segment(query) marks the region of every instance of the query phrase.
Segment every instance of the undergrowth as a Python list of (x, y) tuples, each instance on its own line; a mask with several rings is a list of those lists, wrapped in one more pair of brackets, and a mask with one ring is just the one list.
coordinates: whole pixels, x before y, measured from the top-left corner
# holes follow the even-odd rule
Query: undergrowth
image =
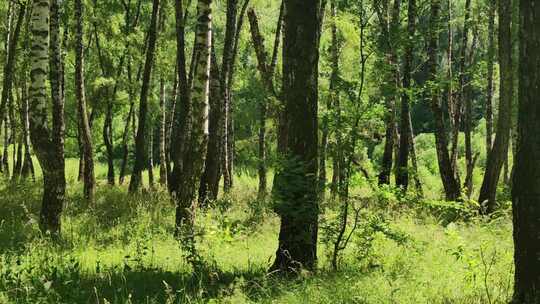
[(272, 212), (270, 199), (257, 199), (256, 180), (245, 175), (238, 177), (234, 191), (199, 212), (197, 216), (197, 246), (205, 265), (195, 272), (184, 259), (179, 245), (174, 236), (174, 207), (165, 190), (159, 188), (136, 195), (128, 195), (125, 188), (99, 185), (95, 205), (88, 206), (81, 196), (81, 185), (71, 180), (63, 216), (62, 239), (54, 242), (40, 234), (37, 223), (40, 203), (40, 183), (12, 184), (0, 181), (0, 303), (507, 303), (512, 293), (513, 264), (512, 260), (511, 224), (504, 212), (497, 218), (489, 219), (478, 217), (474, 203), (445, 203), (435, 200), (421, 200), (413, 196), (405, 198), (393, 189), (369, 189), (362, 187), (352, 195), (353, 205), (359, 209), (356, 228), (352, 229), (355, 218), (351, 217), (346, 233), (350, 236), (349, 243), (339, 256), (339, 268), (333, 271), (330, 261), (338, 203), (329, 198), (322, 206), (319, 258), (319, 270), (315, 273), (304, 272), (292, 280), (266, 274), (276, 249), (279, 220)]

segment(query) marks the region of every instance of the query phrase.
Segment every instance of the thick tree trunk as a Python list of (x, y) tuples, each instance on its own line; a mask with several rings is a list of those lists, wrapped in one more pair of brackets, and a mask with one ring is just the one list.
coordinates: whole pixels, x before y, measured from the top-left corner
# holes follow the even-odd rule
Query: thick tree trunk
[(139, 190), (142, 184), (142, 172), (147, 163), (145, 159), (147, 142), (146, 138), (147, 120), (148, 96), (150, 89), (150, 85), (157, 38), (157, 28), (158, 16), (160, 8), (160, 0), (153, 0), (153, 4), (152, 13), (148, 35), (148, 43), (142, 82), (139, 109), (139, 119), (135, 145), (135, 161), (132, 173), (129, 187), (129, 191), (133, 193)]
[[(436, 87), (431, 88), (431, 107), (433, 112), (435, 123), (435, 134), (437, 154), (438, 158), (439, 170), (445, 192), (446, 200), (456, 200), (460, 198), (461, 192), (461, 188), (453, 169), (451, 159), (448, 150), (448, 139), (446, 133), (444, 121), (444, 116), (442, 106), (440, 102), (440, 90)], [(429, 56), (428, 65), (431, 80), (436, 81), (438, 73), (437, 69), (438, 65), (439, 36), (440, 20), (440, 0), (431, 0), (431, 12), (430, 29), (428, 45), (428, 52)]]
[[(540, 142), (537, 137), (540, 132), (540, 51), (540, 6), (536, 0), (520, 0), (520, 55), (519, 82), (518, 141), (517, 154), (515, 160), (515, 172), (513, 184), (513, 204), (515, 279), (513, 303), (540, 303), (540, 297), (540, 226)], [(500, 9), (507, 10), (505, 2)], [(503, 28), (503, 32), (507, 32), (507, 28)]]
[(415, 35), (416, 29), (416, 4), (415, 0), (409, 0), (408, 7), (408, 35), (409, 39), (406, 40), (404, 69), (403, 74), (403, 92), (401, 100), (401, 109), (400, 130), (401, 132), (399, 150), (397, 164), (396, 185), (406, 191), (409, 184), (409, 169), (408, 165), (409, 159), (409, 155), (411, 148), (411, 142), (412, 124), (410, 120), (410, 98), (412, 95), (412, 76), (414, 49), (414, 43), (412, 40)]
[(274, 264), (271, 269), (289, 272), (293, 272), (303, 268), (312, 269), (316, 268), (317, 258), (317, 243), (318, 217), (319, 211), (317, 194), (318, 150), (318, 122), (317, 118), (318, 96), (318, 78), (320, 5), (318, 0), (285, 0), (283, 62), (283, 94), (288, 121), (286, 155), (287, 161), (278, 173), (275, 192), (277, 203), (276, 210), (281, 218), (279, 238), (279, 243)]
[[(43, 170), (44, 191), (40, 219), (40, 227), (43, 232), (49, 232), (55, 235), (59, 234), (61, 226), (60, 219), (65, 193), (64, 158), (63, 152), (64, 146), (64, 129), (63, 112), (64, 106), (59, 90), (59, 67), (60, 51), (57, 37), (59, 32), (58, 26), (58, 2), (53, 0), (51, 7), (48, 0), (33, 1), (31, 31), (32, 35), (30, 56), (31, 68), (31, 84), (29, 92), (30, 104), (29, 108), (31, 136), (39, 161)], [(49, 61), (49, 37), (50, 29), (52, 30), (51, 41), (52, 58), (51, 63), (51, 87), (53, 91), (53, 111), (52, 120), (53, 130), (52, 135), (48, 127), (48, 111), (46, 87)], [(51, 19), (51, 27), (48, 26)]]
[[(176, 212), (176, 225), (177, 233), (188, 239), (189, 247), (195, 249), (194, 229), (195, 213), (197, 208), (196, 191), (203, 173), (209, 130), (208, 116), (209, 112), (209, 85), (211, 62), (212, 30), (212, 0), (198, 0), (197, 7), (197, 22), (194, 47), (194, 72), (193, 84), (188, 105), (190, 122), (181, 132), (187, 135), (182, 154), (175, 154), (171, 183), (169, 188), (177, 203)], [(190, 256), (190, 262), (195, 263), (194, 257)]]
[(510, 132), (512, 121), (512, 100), (514, 97), (514, 77), (512, 45), (512, 8), (511, 1), (499, 1), (499, 51), (500, 73), (500, 94), (497, 127), (496, 134), (492, 149), (488, 155), (485, 174), (480, 193), (479, 202), (484, 205), (486, 213), (492, 213), (496, 208), (496, 196), (497, 188), (502, 168), (508, 155), (510, 139)]
[(74, 5), (76, 24), (76, 41), (75, 46), (76, 50), (75, 69), (75, 88), (78, 106), (78, 113), (80, 124), (81, 136), (83, 149), (84, 165), (84, 196), (90, 203), (94, 202), (96, 183), (94, 173), (94, 157), (91, 131), (86, 106), (84, 71), (84, 45), (83, 41), (84, 31), (84, 22), (83, 18), (84, 10), (82, 0), (75, 0)]

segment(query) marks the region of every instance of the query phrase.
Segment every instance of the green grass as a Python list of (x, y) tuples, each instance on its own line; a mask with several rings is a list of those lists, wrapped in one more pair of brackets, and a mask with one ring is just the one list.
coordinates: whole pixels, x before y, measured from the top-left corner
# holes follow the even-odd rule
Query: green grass
[[(266, 203), (256, 201), (256, 180), (246, 175), (238, 176), (233, 193), (198, 215), (198, 246), (207, 266), (196, 274), (185, 261), (180, 246), (173, 237), (174, 209), (165, 191), (158, 189), (134, 196), (128, 195), (125, 187), (107, 187), (102, 179), (99, 184), (96, 205), (88, 206), (81, 197), (81, 185), (76, 182), (77, 161), (69, 159), (67, 204), (63, 216), (63, 234), (60, 242), (53, 243), (40, 235), (37, 224), (40, 201), (40, 183), (11, 185), (4, 181), (0, 182), (0, 303), (505, 303), (511, 298), (513, 278), (511, 222), (506, 218), (490, 221), (474, 218), (449, 224), (442, 213), (427, 212), (425, 207), (394, 202), (387, 208), (374, 201), (366, 208), (369, 212), (383, 214), (390, 228), (406, 236), (406, 242), (398, 243), (381, 233), (360, 234), (374, 239), (368, 255), (360, 254), (365, 244), (355, 238), (342, 258), (339, 271), (332, 271), (327, 258), (330, 246), (320, 240), (318, 273), (304, 273), (297, 279), (286, 279), (267, 275), (266, 270), (276, 250), (279, 221)], [(104, 179), (105, 168), (100, 165), (96, 171), (99, 178)], [(324, 218), (332, 218), (332, 208), (328, 208)]]

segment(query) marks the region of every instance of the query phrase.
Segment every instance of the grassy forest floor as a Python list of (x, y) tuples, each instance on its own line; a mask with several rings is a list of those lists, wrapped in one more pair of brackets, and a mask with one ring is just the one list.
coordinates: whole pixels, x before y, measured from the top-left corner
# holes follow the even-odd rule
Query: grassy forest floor
[(265, 273), (277, 247), (278, 218), (271, 212), (270, 204), (256, 200), (256, 179), (245, 175), (237, 177), (235, 190), (226, 198), (222, 198), (198, 216), (199, 248), (206, 263), (205, 270), (195, 274), (184, 260), (178, 243), (173, 237), (174, 209), (163, 188), (130, 197), (124, 187), (109, 187), (104, 184), (105, 169), (101, 164), (97, 169), (99, 184), (96, 204), (88, 207), (81, 197), (81, 185), (75, 182), (76, 160), (68, 160), (69, 188), (63, 220), (63, 235), (60, 242), (53, 243), (40, 236), (37, 223), (40, 203), (40, 184), (9, 184), (0, 181), (0, 303), (406, 303), (507, 303), (512, 293), (513, 277), (511, 222), (507, 215), (490, 221), (472, 216), (457, 219), (457, 208), (430, 203), (395, 200), (389, 191), (366, 203), (361, 214), (359, 227), (341, 258), (338, 271), (332, 271), (328, 257), (332, 247), (330, 227), (335, 214), (332, 203), (325, 203), (321, 226), (319, 271), (315, 274), (303, 273), (300, 278), (287, 280)]

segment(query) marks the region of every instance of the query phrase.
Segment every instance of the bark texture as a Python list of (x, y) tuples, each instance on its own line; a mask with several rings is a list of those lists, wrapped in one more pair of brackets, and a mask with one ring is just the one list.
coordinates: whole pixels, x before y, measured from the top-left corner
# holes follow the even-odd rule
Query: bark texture
[(399, 99), (397, 92), (398, 84), (400, 80), (398, 69), (396, 66), (397, 57), (395, 51), (395, 36), (398, 30), (401, 5), (401, 0), (394, 0), (389, 20), (388, 6), (390, 2), (386, 0), (381, 2), (383, 5), (377, 12), (381, 30), (381, 34), (379, 46), (385, 55), (385, 62), (390, 68), (385, 71), (385, 84), (383, 87), (383, 93), (385, 97), (385, 105), (387, 110), (385, 120), (386, 127), (385, 138), (385, 142), (380, 172), (378, 177), (379, 185), (390, 184), (390, 179), (393, 163), (393, 154), (395, 143), (396, 114), (395, 109), (396, 103)]
[(12, 93), (12, 89), (14, 68), (16, 60), (17, 48), (19, 38), (22, 26), (26, 12), (26, 5), (23, 1), (19, 6), (19, 11), (16, 22), (15, 26), (8, 29), (9, 32), (8, 36), (7, 47), (7, 56), (4, 67), (4, 71), (2, 88), (2, 93), (0, 103), (0, 122), (2, 122), (6, 115), (6, 108)]
[(496, 193), (502, 169), (509, 152), (510, 134), (512, 119), (512, 100), (514, 97), (514, 72), (512, 58), (512, 8), (511, 1), (499, 1), (499, 51), (500, 73), (500, 92), (497, 127), (497, 130), (493, 146), (489, 153), (484, 177), (479, 198), (479, 202), (485, 207), (484, 211), (489, 214), (496, 210)]
[[(459, 199), (461, 192), (460, 184), (455, 175), (448, 149), (448, 139), (445, 128), (443, 109), (440, 100), (440, 89), (436, 86), (430, 87), (431, 99), (431, 106), (435, 122), (435, 133), (437, 154), (440, 174), (445, 192), (446, 199), (451, 201)], [(437, 56), (439, 48), (440, 10), (440, 0), (431, 0), (430, 7), (431, 14), (429, 39), (428, 44), (428, 52), (429, 56), (428, 63), (428, 67), (430, 75), (430, 79), (436, 83), (438, 75), (438, 63)]]
[[(61, 229), (60, 215), (62, 211), (66, 185), (64, 173), (64, 128), (63, 113), (64, 105), (62, 99), (53, 98), (52, 133), (47, 126), (49, 121), (46, 86), (49, 68), (49, 55), (50, 19), (53, 24), (58, 24), (57, 13), (53, 8), (59, 3), (53, 0), (52, 5), (46, 0), (39, 0), (32, 3), (31, 42), (30, 60), (31, 64), (30, 75), (31, 83), (29, 91), (30, 104), (29, 109), (31, 137), (38, 159), (43, 171), (43, 194), (42, 207), (40, 215), (40, 227), (43, 232), (49, 232), (54, 235), (59, 234)], [(53, 50), (51, 53), (58, 54), (55, 50), (60, 45), (53, 40), (50, 45)], [(51, 76), (56, 77), (60, 74), (54, 65), (51, 68)], [(58, 27), (52, 27), (52, 31), (58, 32)]]
[(515, 263), (514, 303), (540, 303), (540, 297), (540, 226), (540, 84), (540, 32), (540, 6), (537, 0), (520, 0), (520, 52), (519, 75), (518, 143), (512, 192), (513, 200), (514, 243), (515, 251), (514, 257)]
[(148, 36), (148, 41), (141, 89), (139, 106), (138, 125), (135, 143), (135, 161), (130, 182), (129, 189), (131, 193), (138, 191), (142, 185), (142, 171), (147, 165), (146, 157), (147, 135), (148, 97), (151, 85), (151, 78), (156, 46), (157, 36), (158, 17), (160, 8), (160, 0), (153, 0), (152, 12)]
[(89, 120), (87, 113), (84, 72), (84, 45), (83, 41), (84, 31), (84, 22), (83, 18), (84, 14), (84, 5), (81, 0), (75, 0), (74, 6), (76, 26), (75, 59), (75, 93), (77, 98), (79, 122), (80, 122), (81, 138), (82, 142), (84, 163), (84, 176), (83, 180), (84, 184), (84, 196), (91, 204), (94, 200), (96, 184), (94, 170), (94, 156), (91, 132)]
[(412, 123), (410, 120), (410, 100), (413, 95), (412, 90), (412, 70), (414, 51), (414, 38), (416, 31), (416, 0), (409, 0), (408, 5), (408, 39), (406, 40), (404, 68), (403, 75), (403, 92), (401, 100), (400, 132), (401, 131), (399, 150), (397, 164), (396, 185), (406, 191), (409, 184), (409, 166), (408, 168), (409, 155), (411, 148)]
[(209, 111), (209, 90), (211, 61), (212, 29), (212, 19), (211, 0), (198, 0), (197, 5), (197, 21), (193, 54), (194, 64), (194, 77), (188, 107), (189, 111), (187, 116), (189, 120), (182, 131), (186, 136), (182, 153), (176, 154), (169, 188), (176, 201), (176, 223), (177, 233), (182, 233), (191, 240), (190, 244), (194, 245), (193, 227), (195, 219), (195, 212), (197, 208), (196, 190), (201, 178), (206, 154), (209, 129), (208, 115)]
[(317, 259), (317, 238), (319, 209), (317, 196), (318, 150), (318, 121), (317, 117), (318, 95), (318, 77), (320, 4), (318, 0), (285, 0), (283, 60), (283, 94), (287, 116), (287, 133), (286, 160), (278, 174), (274, 191), (277, 202), (276, 210), (281, 219), (278, 247), (274, 264), (271, 269), (289, 272), (302, 268), (315, 269)]

